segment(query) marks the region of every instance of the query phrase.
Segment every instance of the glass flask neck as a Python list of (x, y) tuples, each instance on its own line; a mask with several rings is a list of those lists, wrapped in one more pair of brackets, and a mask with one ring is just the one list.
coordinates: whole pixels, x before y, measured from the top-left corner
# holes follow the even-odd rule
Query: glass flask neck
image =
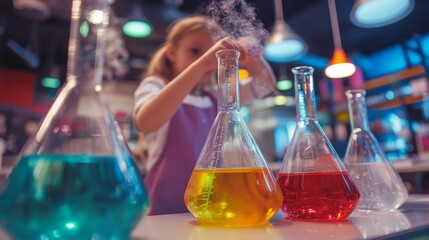
[(216, 54), (218, 65), (218, 90), (218, 111), (239, 110), (240, 106), (239, 99), (238, 74), (238, 62), (240, 54), (237, 50), (227, 49), (216, 52)]
[(299, 121), (310, 120), (316, 121), (316, 106), (314, 89), (313, 84), (313, 73), (314, 69), (312, 67), (304, 66), (299, 66), (301, 67), (296, 67), (292, 69), (294, 75), (295, 83), (295, 92), (297, 111), (297, 117)]
[(359, 89), (355, 89), (353, 90), (348, 90), (347, 89), (346, 94), (348, 101), (348, 108), (350, 119), (351, 128), (354, 129), (359, 128), (363, 130), (365, 130), (369, 129), (367, 115), (367, 107), (365, 97), (366, 93), (365, 90)]
[(104, 61), (104, 32), (108, 24), (109, 14), (109, 7), (108, 0), (72, 0), (71, 27), (68, 49), (68, 60), (67, 81), (74, 86), (89, 91), (99, 91), (101, 88), (102, 73)]

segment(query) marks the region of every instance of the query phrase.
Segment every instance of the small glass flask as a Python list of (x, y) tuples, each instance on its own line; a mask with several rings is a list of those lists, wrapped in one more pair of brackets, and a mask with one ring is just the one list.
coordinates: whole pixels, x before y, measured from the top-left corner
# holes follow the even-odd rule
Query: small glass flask
[(260, 150), (239, 112), (238, 64), (239, 52), (234, 50), (220, 50), (216, 55), (218, 62), (218, 84), (219, 88), (218, 99), (218, 113), (206, 140), (205, 144), (200, 154), (184, 195), (185, 203), (190, 212), (202, 223), (206, 223), (227, 226), (248, 226), (266, 223), (280, 208), (282, 200), (281, 191)]
[(277, 180), (283, 192), (284, 197), (282, 208), (287, 217), (292, 219), (326, 221), (333, 221), (347, 218), (353, 211), (358, 203), (360, 195), (357, 188), (349, 176), (343, 164), (317, 120), (316, 113), (315, 95), (313, 87), (313, 67), (301, 66), (292, 69), (295, 80), (295, 94), (297, 113), (297, 124), (293, 136), (284, 156), (283, 163), (278, 175)]
[(408, 196), (406, 188), (401, 178), (385, 155), (377, 140), (370, 129), (368, 124), (366, 100), (365, 99), (366, 90), (358, 89), (346, 91), (350, 121), (352, 131), (349, 139), (344, 161), (345, 166), (361, 194), (361, 199), (357, 209), (360, 210), (379, 210), (386, 211), (398, 209), (404, 203)]
[(101, 83), (104, 49), (104, 32), (108, 23), (109, 9), (108, 0), (72, 0), (71, 25), (68, 53), (67, 81), (58, 94), (35, 134), (26, 144), (18, 157), (18, 162), (8, 179), (0, 195), (0, 224), (13, 239), (63, 239), (67, 240), (84, 239), (127, 239), (132, 230), (148, 207), (147, 193), (142, 183), (140, 175), (130, 152), (108, 107), (107, 102), (101, 91)]

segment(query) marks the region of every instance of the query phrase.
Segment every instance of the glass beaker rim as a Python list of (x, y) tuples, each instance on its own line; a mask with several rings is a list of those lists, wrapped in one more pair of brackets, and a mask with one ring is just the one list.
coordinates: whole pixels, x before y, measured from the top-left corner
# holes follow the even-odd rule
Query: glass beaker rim
[(360, 96), (364, 96), (366, 95), (366, 91), (363, 89), (349, 89), (348, 91), (347, 89), (345, 93), (347, 97), (348, 96), (358, 95), (358, 97)]
[(292, 72), (296, 74), (303, 73), (312, 73), (314, 72), (314, 68), (310, 66), (297, 66), (292, 68)]
[(220, 50), (215, 53), (216, 56), (219, 57), (226, 54), (235, 54), (237, 58), (238, 57), (240, 56), (240, 52), (238, 50), (232, 49), (222, 49), (224, 50)]

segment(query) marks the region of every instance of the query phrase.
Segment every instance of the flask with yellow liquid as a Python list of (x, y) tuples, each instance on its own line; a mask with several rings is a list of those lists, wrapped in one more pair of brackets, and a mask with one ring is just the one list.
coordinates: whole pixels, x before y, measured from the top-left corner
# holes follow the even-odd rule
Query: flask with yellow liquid
[(280, 209), (283, 197), (280, 189), (262, 154), (239, 111), (238, 65), (239, 51), (229, 50), (219, 50), (216, 54), (218, 61), (218, 83), (219, 87), (218, 102), (218, 113), (192, 174), (184, 196), (185, 203), (190, 212), (202, 223), (229, 226), (248, 226), (264, 224)]

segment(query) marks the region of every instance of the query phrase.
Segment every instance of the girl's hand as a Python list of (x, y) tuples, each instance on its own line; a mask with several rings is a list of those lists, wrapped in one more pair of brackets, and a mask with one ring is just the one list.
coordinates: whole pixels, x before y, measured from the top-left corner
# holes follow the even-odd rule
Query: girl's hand
[(245, 55), (245, 50), (242, 46), (232, 39), (228, 37), (224, 38), (223, 38), (218, 41), (205, 53), (194, 63), (198, 65), (198, 66), (203, 72), (207, 72), (215, 70), (217, 67), (217, 59), (215, 53), (221, 50), (229, 49), (233, 49), (239, 51), (241, 56)]
[(252, 64), (252, 61), (260, 61), (263, 57), (263, 48), (255, 39), (247, 37), (242, 37), (237, 40), (237, 43), (246, 51), (242, 54), (241, 55), (240, 60), (240, 64), (241, 66), (250, 65)]

